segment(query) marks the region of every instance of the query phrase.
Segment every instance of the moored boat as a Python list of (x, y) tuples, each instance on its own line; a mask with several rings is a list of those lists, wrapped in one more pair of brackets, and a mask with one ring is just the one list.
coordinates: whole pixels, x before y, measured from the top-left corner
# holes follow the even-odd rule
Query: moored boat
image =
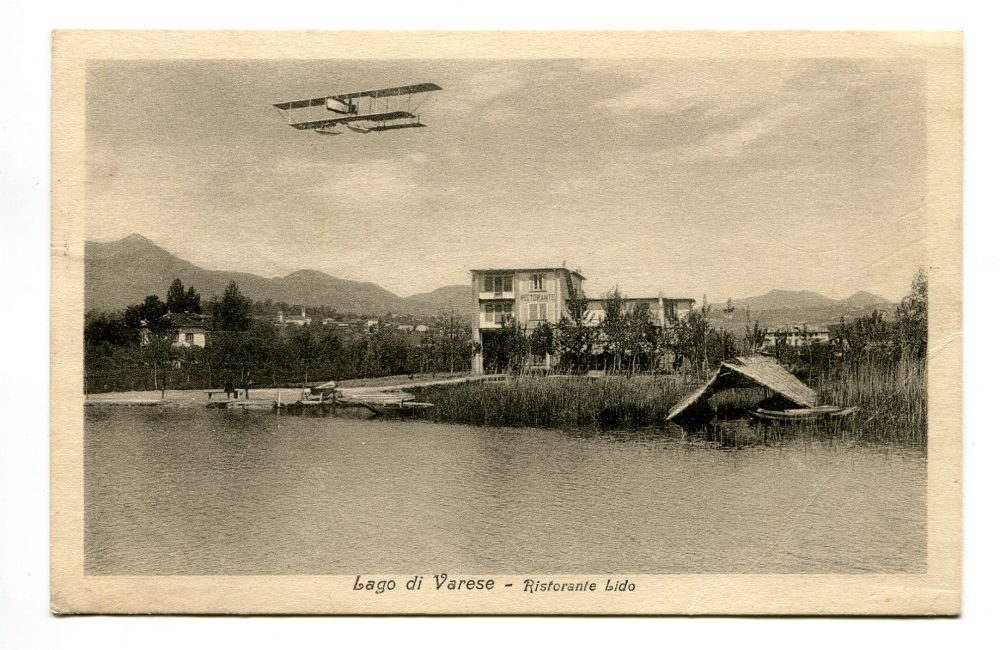
[(838, 418), (847, 416), (854, 413), (859, 409), (855, 406), (845, 407), (830, 405), (823, 405), (807, 408), (801, 408), (781, 410), (775, 410), (759, 408), (750, 411), (751, 415), (761, 420), (785, 422), (797, 422)]

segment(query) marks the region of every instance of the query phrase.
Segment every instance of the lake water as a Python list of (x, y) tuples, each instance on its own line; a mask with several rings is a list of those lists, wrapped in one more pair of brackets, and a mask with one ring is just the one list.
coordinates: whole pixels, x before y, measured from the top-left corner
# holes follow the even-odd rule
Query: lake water
[(805, 438), (739, 449), (722, 448), (663, 431), (603, 432), (494, 428), (344, 417), (301, 417), (195, 409), (88, 407), (85, 425), (85, 556), (87, 573), (114, 575), (449, 573), (456, 574), (547, 573), (857, 573), (924, 572), (926, 552), (926, 460), (922, 451)]

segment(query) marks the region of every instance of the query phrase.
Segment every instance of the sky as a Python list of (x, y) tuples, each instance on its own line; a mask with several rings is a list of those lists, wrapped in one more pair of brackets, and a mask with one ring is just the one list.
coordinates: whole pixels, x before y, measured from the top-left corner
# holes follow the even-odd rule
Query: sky
[[(276, 276), (305, 268), (378, 284), (402, 296), (469, 281), (469, 268), (564, 266), (582, 271), (588, 295), (596, 296), (617, 285), (628, 296), (708, 297), (711, 302), (762, 294), (772, 289), (809, 290), (840, 299), (862, 289), (895, 300), (904, 295), (926, 254), (926, 154), (924, 68), (912, 60), (836, 59), (760, 60), (664, 59), (642, 60), (475, 60), (91, 61), (87, 79), (87, 238), (106, 242), (137, 232), (198, 266)], [(329, 137), (289, 128), (273, 102), (432, 81), (444, 89), (412, 98), (427, 128)]]

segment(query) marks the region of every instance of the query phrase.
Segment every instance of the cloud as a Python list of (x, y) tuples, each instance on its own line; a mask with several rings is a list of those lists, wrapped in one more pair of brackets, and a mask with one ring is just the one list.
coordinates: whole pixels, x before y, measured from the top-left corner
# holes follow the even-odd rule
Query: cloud
[(710, 134), (697, 142), (679, 147), (673, 151), (678, 157), (691, 160), (700, 160), (732, 158), (744, 152), (746, 148), (777, 129), (789, 119), (797, 114), (798, 108), (789, 102), (770, 109), (739, 124), (734, 128)]
[(340, 201), (361, 206), (377, 203), (394, 202), (418, 195), (420, 187), (406, 165), (397, 160), (385, 159), (373, 159), (337, 165), (329, 176), (311, 188), (312, 192)]
[(785, 82), (788, 71), (783, 65), (763, 62), (719, 61), (708, 67), (701, 61), (662, 61), (652, 62), (638, 61), (624, 70), (624, 75), (632, 81), (632, 88), (622, 93), (599, 101), (599, 107), (621, 112), (671, 113), (701, 105), (715, 111), (737, 110), (770, 101)]
[(509, 64), (495, 64), (471, 76), (469, 82), (470, 89), (469, 98), (475, 103), (485, 103), (498, 97), (512, 93), (519, 90), (525, 86), (526, 82), (524, 74)]

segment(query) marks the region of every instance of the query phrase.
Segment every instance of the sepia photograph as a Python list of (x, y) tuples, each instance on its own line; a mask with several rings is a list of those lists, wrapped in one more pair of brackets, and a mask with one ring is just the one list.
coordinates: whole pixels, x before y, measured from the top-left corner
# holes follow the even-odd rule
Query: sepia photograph
[(52, 608), (59, 613), (263, 613), (958, 614), (960, 606), (961, 479), (961, 230), (962, 39), (960, 33), (752, 32), (399, 32), (83, 32), (54, 34), (53, 105)]

